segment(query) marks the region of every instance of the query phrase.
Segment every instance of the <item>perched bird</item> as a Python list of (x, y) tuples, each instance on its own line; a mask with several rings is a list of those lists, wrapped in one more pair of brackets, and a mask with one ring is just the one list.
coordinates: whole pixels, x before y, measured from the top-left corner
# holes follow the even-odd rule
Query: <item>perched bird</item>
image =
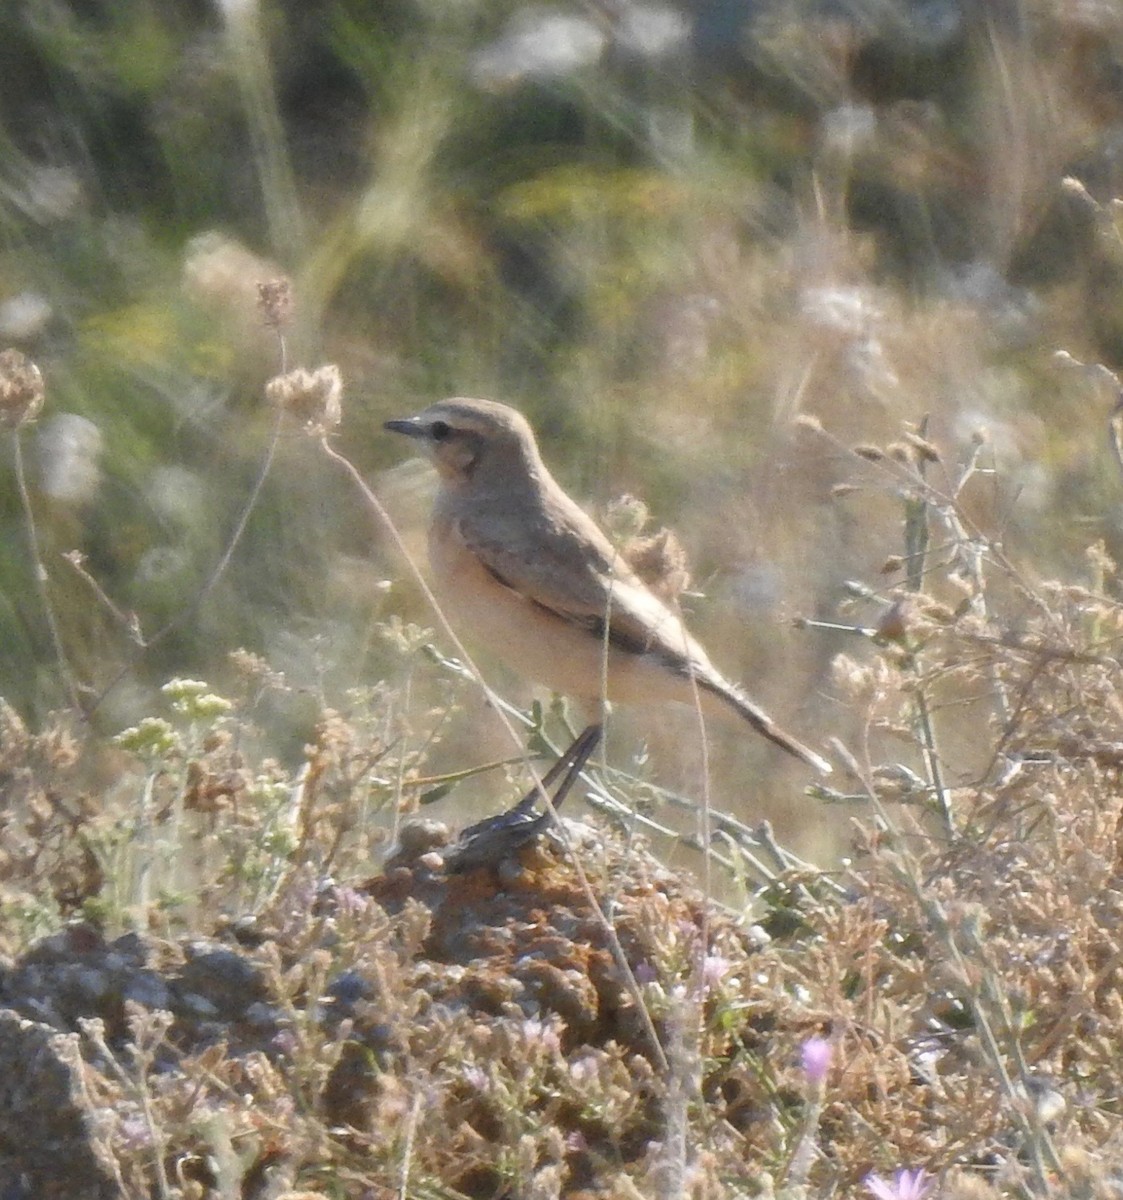
[(386, 421), (385, 429), (412, 437), (434, 462), (440, 482), (427, 541), (435, 592), (452, 623), (528, 678), (596, 707), (606, 699), (645, 704), (666, 701), (693, 703), (696, 689), (706, 708), (733, 710), (766, 738), (825, 775), (831, 768), (823, 758), (778, 727), (769, 716), (713, 666), (704, 649), (686, 630), (679, 615), (642, 580), (592, 520), (557, 484), (542, 460), (530, 425), (518, 411), (497, 402), (456, 398), (435, 403), (411, 419)]

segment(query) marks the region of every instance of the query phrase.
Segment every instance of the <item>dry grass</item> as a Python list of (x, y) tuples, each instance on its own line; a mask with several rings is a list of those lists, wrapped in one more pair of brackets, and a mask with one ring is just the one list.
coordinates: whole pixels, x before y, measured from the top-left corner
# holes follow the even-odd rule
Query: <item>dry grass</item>
[[(1123, 1195), (1120, 814), (1120, 476), (1108, 436), (1120, 381), (1109, 371), (1123, 347), (1118, 85), (1123, 19), (1110, 4), (846, 6), (770, 5), (716, 53), (644, 60), (622, 4), (568, 14), (612, 52), (546, 80), (517, 64), (519, 5), (228, 3), (220, 13), (122, 0), (113, 17), (62, 1), (0, 11), (0, 109), (0, 331), (29, 354), (0, 352), (0, 696), (0, 1194), (50, 1200), (653, 1197), (1097, 1198)], [(700, 744), (694, 715), (620, 717), (563, 838), (462, 876), (443, 869), (450, 836), (425, 813), (497, 812), (564, 738), (565, 711), (481, 666), (506, 698), (484, 693), (400, 553), (418, 553), (426, 484), (377, 434), (381, 421), (453, 392), (493, 395), (525, 409), (566, 488), (620, 517), (619, 492), (637, 493), (689, 550), (691, 622), (718, 662), (804, 739), (833, 749), (833, 786), (800, 795), (801, 776), (731, 730)], [(355, 484), (368, 479), (403, 535), (395, 541)]]
[[(436, 786), (425, 764), (442, 717), (406, 712), (393, 690), (356, 697), (351, 713), (325, 712), (297, 770), (253, 758), (252, 710), (284, 682), (249, 655), (238, 659), (245, 697), (234, 703), (186, 680), (165, 688), (167, 713), (120, 735), (115, 751), (58, 723), (35, 735), (8, 709), (3, 720), (5, 1003), (35, 1023), (10, 1031), (7, 1068), (25, 1075), (6, 1120), (9, 1137), (45, 1088), (43, 1058), (26, 1058), (37, 1030), (75, 1031), (52, 1050), (69, 1085), (65, 1134), (48, 1121), (41, 1139), (60, 1142), (108, 1191), (81, 1191), (34, 1138), (0, 1163), (35, 1180), (38, 1195), (277, 1196), (286, 1188), (326, 1196), (823, 1196), (852, 1194), (873, 1171), (890, 1192), (956, 1196), (1115, 1196), (1123, 1168), (1119, 1132), (1121, 990), (1119, 653), (1123, 610), (1102, 588), (1115, 569), (1100, 547), (1089, 553), (1089, 585), (1029, 584), (956, 502), (976, 466), (944, 474), (938, 445), (910, 434), (892, 447), (864, 447), (856, 460), (905, 495), (916, 556), (872, 623), (849, 627), (853, 651), (835, 661), (836, 684), (854, 719), (854, 734), (835, 745), (844, 782), (817, 802), (855, 806), (850, 857), (831, 874), (792, 865), (764, 830), (724, 824), (720, 857), (753, 900), (737, 911), (719, 905), (610, 828), (567, 827), (596, 901), (613, 918), (610, 935), (563, 848), (541, 847), (508, 864), (450, 876), (441, 865), (448, 834), (434, 824), (406, 825), (383, 873), (362, 884), (378, 835)], [(591, 797), (626, 809), (639, 797), (620, 775), (590, 779)], [(410, 671), (424, 641), (405, 629), (395, 636)], [(830, 1062), (807, 1057), (826, 1042)]]

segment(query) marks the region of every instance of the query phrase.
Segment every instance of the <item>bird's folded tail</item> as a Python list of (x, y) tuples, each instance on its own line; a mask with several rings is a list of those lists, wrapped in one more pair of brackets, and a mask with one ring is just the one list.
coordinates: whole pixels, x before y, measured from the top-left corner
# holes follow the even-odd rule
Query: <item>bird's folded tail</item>
[(731, 685), (720, 686), (699, 678), (698, 685), (723, 700), (748, 722), (760, 734), (790, 754), (816, 770), (822, 775), (832, 774), (832, 767), (822, 756), (804, 745), (775, 724), (771, 717), (746, 696)]

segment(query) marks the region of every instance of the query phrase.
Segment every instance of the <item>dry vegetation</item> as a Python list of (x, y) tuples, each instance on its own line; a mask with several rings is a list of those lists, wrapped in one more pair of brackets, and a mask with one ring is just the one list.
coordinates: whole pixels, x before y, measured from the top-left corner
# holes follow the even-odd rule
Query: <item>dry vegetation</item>
[[(593, 827), (567, 821), (565, 839), (462, 873), (445, 870), (446, 827), (399, 818), (456, 781), (435, 775), (394, 683), (349, 697), (347, 712), (325, 710), (296, 769), (259, 758), (255, 714), (285, 680), (245, 651), (234, 656), (241, 697), (235, 702), (184, 679), (163, 688), (166, 715), (150, 716), (106, 745), (63, 714), (34, 734), (9, 707), (2, 723), (4, 970), (2, 1169), (40, 1196), (826, 1196), (865, 1190), (887, 1197), (1117, 1196), (1121, 1185), (1119, 1034), (1123, 972), (1118, 648), (1123, 609), (1107, 592), (1115, 568), (1100, 546), (1089, 551), (1090, 586), (1028, 583), (957, 503), (978, 464), (947, 473), (937, 444), (911, 433), (895, 444), (855, 452), (856, 486), (890, 485), (904, 500), (910, 585), (883, 595), (876, 624), (843, 626), (853, 650), (834, 659), (834, 688), (855, 716), (856, 735), (834, 746), (842, 780), (803, 803), (859, 806), (850, 859), (829, 874), (797, 863), (763, 825), (752, 829), (720, 813), (696, 813), (737, 904), (723, 905), (653, 859), (636, 825), (660, 814), (635, 778), (594, 771), (581, 790), (602, 816)], [(403, 674), (440, 671), (422, 630), (391, 627)], [(361, 882), (391, 824), (398, 846), (379, 875)], [(970, 747), (970, 768), (942, 742)]]
[[(1123, 1196), (1123, 763), (1121, 558), (1123, 298), (1123, 12), (1108, 4), (765, 6), (723, 35), (718, 12), (622, 3), (610, 9), (364, 1), (191, 6), (51, 2), (0, 13), (0, 498), (0, 1195), (31, 1200), (654, 1197), (1102, 1198)], [(567, 487), (599, 501), (610, 525), (672, 524), (698, 581), (691, 619), (719, 662), (836, 763), (831, 785), (800, 794), (801, 775), (731, 730), (698, 734), (695, 716), (619, 716), (556, 835), (476, 870), (449, 870), (447, 818), (512, 803), (566, 739), (566, 711), (491, 673), (514, 705), (487, 695), (428, 606), (415, 567), (427, 482), (376, 434), (381, 421), (451, 392), (490, 394), (526, 409)]]

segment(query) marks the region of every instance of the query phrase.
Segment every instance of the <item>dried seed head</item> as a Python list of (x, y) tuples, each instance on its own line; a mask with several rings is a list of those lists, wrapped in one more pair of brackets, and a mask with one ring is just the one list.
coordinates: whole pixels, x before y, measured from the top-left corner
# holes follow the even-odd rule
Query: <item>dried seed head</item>
[(921, 459), (930, 463), (939, 463), (941, 460), (939, 452), (935, 445), (927, 439), (907, 431), (903, 437), (910, 447), (915, 450)]
[(257, 298), (258, 281), (279, 278), (281, 273), (276, 264), (255, 254), (238, 242), (219, 233), (209, 232), (195, 236), (187, 245), (183, 269), (184, 286), (194, 300), (209, 309), (244, 315), (250, 313)]
[(298, 369), (272, 379), (266, 386), (266, 395), (269, 401), (302, 422), (306, 432), (313, 436), (323, 436), (334, 430), (341, 420), (342, 377), (338, 367), (329, 363), (313, 372)]
[(677, 600), (690, 584), (687, 556), (679, 540), (671, 529), (663, 528), (653, 535), (645, 537), (637, 537), (623, 547), (622, 553), (633, 570), (657, 595), (666, 600)]
[(257, 284), (258, 298), (258, 306), (266, 327), (276, 329), (287, 327), (291, 322), (294, 305), (291, 281), (283, 276)]
[(875, 691), (876, 682), (874, 669), (867, 665), (860, 664), (848, 655), (839, 653), (832, 661), (830, 669), (834, 686), (853, 702), (860, 698), (867, 702)]
[(39, 367), (18, 350), (8, 349), (0, 353), (0, 426), (14, 430), (34, 420), (43, 406), (45, 395), (43, 379)]
[(875, 628), (878, 637), (887, 641), (903, 644), (906, 642), (910, 623), (909, 619), (912, 614), (910, 602), (904, 598), (899, 598), (894, 601), (879, 615)]
[(643, 501), (631, 494), (624, 494), (610, 502), (604, 513), (604, 527), (626, 563), (662, 599), (676, 601), (688, 587), (690, 580), (686, 555), (676, 535), (670, 529), (660, 528), (651, 533), (644, 533), (650, 521), (650, 511)]
[(649, 508), (641, 499), (630, 494), (624, 494), (609, 502), (604, 513), (604, 524), (611, 537), (616, 541), (626, 542), (641, 535), (650, 518)]

